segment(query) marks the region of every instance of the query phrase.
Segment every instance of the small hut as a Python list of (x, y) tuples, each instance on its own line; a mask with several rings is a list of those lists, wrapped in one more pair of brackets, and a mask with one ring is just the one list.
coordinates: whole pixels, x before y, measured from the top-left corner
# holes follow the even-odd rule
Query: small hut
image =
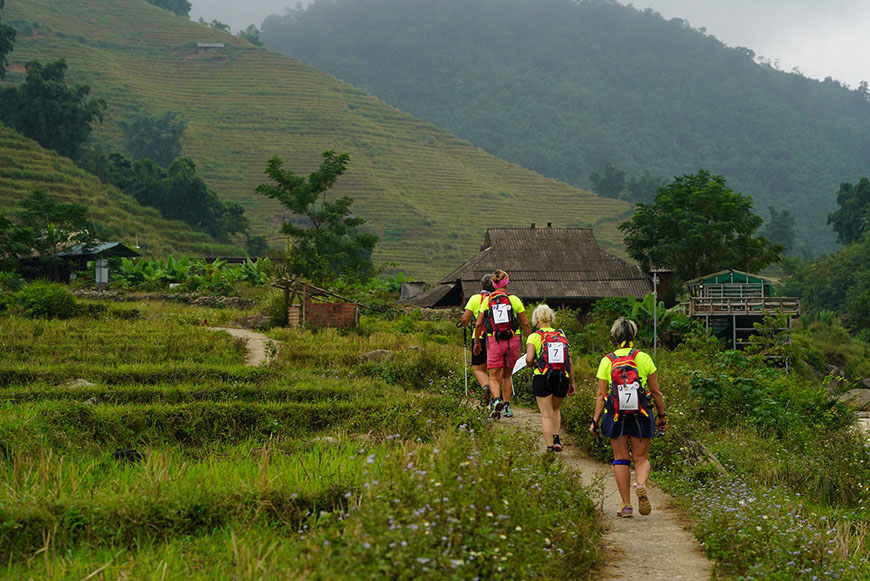
[(421, 307), (462, 306), (472, 294), (480, 291), (480, 277), (497, 269), (506, 270), (510, 278), (510, 292), (519, 296), (525, 301), (547, 300), (549, 305), (586, 309), (596, 300), (608, 297), (644, 296), (652, 290), (649, 276), (638, 267), (608, 253), (599, 247), (590, 228), (554, 228), (548, 223), (546, 228), (536, 228), (534, 224), (527, 228), (491, 228), (487, 230), (482, 248), (478, 254), (442, 279), (434, 288), (404, 302)]
[(302, 326), (329, 327), (355, 327), (359, 325), (360, 311), (364, 305), (338, 295), (327, 290), (314, 286), (298, 277), (276, 280), (271, 285), (280, 288), (284, 291), (284, 304), (287, 315), (287, 323), (289, 327), (296, 328)]
[(108, 283), (109, 275), (109, 259), (123, 257), (137, 257), (141, 254), (120, 242), (105, 242), (89, 246), (77, 244), (58, 253), (59, 257), (63, 258), (69, 269), (67, 276), (72, 277), (76, 271), (86, 270), (88, 262), (94, 261), (94, 282), (97, 287), (103, 287)]
[(703, 319), (707, 331), (730, 340), (734, 350), (754, 333), (754, 323), (758, 323), (767, 315), (785, 314), (787, 325), (784, 330), (792, 328), (792, 318), (800, 316), (800, 299), (796, 297), (773, 297), (773, 287), (776, 282), (772, 279), (758, 275), (731, 269), (718, 272), (691, 280), (686, 283), (690, 294), (688, 312), (691, 317)]

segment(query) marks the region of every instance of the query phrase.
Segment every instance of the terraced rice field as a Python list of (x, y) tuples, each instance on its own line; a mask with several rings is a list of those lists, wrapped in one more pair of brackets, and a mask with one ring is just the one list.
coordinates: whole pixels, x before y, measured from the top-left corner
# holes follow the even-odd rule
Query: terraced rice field
[[(118, 122), (135, 109), (155, 114), (170, 110), (182, 112), (188, 126), (183, 142), (184, 152), (196, 161), (199, 171), (221, 197), (244, 204), (256, 230), (280, 247), (278, 229), (287, 213), (275, 203), (254, 194), (254, 187), (263, 182), (266, 159), (278, 154), (289, 168), (303, 175), (318, 167), (321, 152), (328, 149), (350, 153), (350, 169), (339, 181), (334, 194), (354, 197), (356, 213), (367, 219), (380, 240), (374, 255), (376, 263), (391, 262), (413, 277), (435, 281), (477, 252), (486, 228), (552, 222), (556, 226), (594, 227), (602, 247), (622, 253), (617, 225), (630, 209), (626, 203), (604, 199), (507, 163), (402, 112), (357, 89), (298, 61), (254, 47), (245, 41), (159, 9), (141, 0), (84, 0), (59, 4), (53, 0), (8, 0), (3, 18), (20, 29), (6, 82), (21, 82), (26, 61), (67, 58), (69, 80), (91, 84), (93, 95), (104, 98), (109, 104), (107, 120), (95, 133), (119, 149), (124, 143)], [(197, 49), (197, 42), (224, 42), (224, 49)]]

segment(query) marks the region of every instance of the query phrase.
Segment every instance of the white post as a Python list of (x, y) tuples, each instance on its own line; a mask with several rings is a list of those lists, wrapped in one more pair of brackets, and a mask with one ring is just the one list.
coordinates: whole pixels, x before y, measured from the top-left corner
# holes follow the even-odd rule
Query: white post
[(654, 314), (654, 359), (657, 355), (657, 290), (658, 276), (655, 272), (652, 279), (653, 280)]

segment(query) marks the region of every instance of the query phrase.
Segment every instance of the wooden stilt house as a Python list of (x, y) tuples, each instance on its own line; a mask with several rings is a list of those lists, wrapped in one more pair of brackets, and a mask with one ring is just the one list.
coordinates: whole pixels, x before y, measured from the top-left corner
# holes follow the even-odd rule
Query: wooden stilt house
[(796, 297), (773, 297), (774, 280), (758, 275), (743, 272), (731, 269), (711, 274), (686, 282), (690, 295), (688, 306), (688, 314), (692, 317), (702, 319), (707, 331), (728, 340), (735, 350), (754, 332), (754, 323), (758, 323), (767, 315), (785, 314), (787, 323), (785, 329), (791, 329), (793, 318), (800, 316), (800, 299)]

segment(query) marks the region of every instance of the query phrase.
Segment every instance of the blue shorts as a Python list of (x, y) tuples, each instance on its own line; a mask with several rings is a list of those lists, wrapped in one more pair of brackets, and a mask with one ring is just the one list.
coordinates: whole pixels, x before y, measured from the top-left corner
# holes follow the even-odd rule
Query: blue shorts
[(641, 414), (620, 414), (619, 420), (614, 423), (612, 414), (604, 413), (601, 418), (601, 424), (600, 428), (602, 436), (608, 438), (614, 438), (625, 435), (637, 438), (650, 438), (654, 437), (655, 431), (655, 418), (653, 410), (648, 410), (649, 415), (647, 418)]

